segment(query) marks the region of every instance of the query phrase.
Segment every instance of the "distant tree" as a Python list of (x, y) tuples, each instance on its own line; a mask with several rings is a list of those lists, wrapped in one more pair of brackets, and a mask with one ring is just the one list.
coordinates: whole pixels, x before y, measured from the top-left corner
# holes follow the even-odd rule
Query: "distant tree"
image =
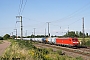
[(5, 34), (3, 38), (6, 39), (10, 38), (10, 35), (9, 34)]
[(20, 38), (20, 36), (17, 37)]
[(32, 33), (31, 38), (34, 38), (35, 35), (34, 36)]
[(31, 38), (31, 36), (27, 36), (27, 38)]
[[(79, 33), (79, 37), (82, 38), (83, 37), (83, 33), (80, 31)], [(85, 33), (84, 36), (85, 38)]]
[(71, 37), (75, 37), (75, 32), (73, 31), (69, 32), (68, 31), (68, 36)]
[(12, 37), (13, 39), (17, 37), (15, 36), (14, 34)]
[(86, 33), (86, 37), (89, 37), (88, 33)]
[(70, 31), (63, 36), (65, 37), (78, 37), (78, 34), (75, 33), (75, 31)]
[(53, 35), (50, 37), (55, 37)]
[(68, 33), (67, 33), (62, 37), (68, 37)]
[(88, 37), (90, 38), (90, 34)]
[(3, 40), (3, 37), (0, 36), (0, 40)]

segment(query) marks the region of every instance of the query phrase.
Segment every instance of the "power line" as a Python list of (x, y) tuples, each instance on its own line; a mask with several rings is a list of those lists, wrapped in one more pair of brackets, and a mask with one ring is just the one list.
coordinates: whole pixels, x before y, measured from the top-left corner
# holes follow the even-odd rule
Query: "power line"
[[(67, 26), (69, 26), (79, 21), (80, 19), (77, 20), (67, 25), (63, 25), (62, 27)], [(52, 24), (52, 25), (60, 27), (61, 26), (57, 25)]]
[(19, 17), (21, 14), (23, 4), (23, 0), (20, 0), (19, 11)]
[[(25, 2), (25, 4), (23, 0), (20, 0), (19, 11), (19, 15), (23, 15), (22, 14), (25, 8), (27, 1), (27, 0)], [(23, 6), (23, 4), (24, 4), (24, 5)]]
[[(70, 25), (75, 23), (81, 19), (77, 20), (67, 25)], [(37, 21), (38, 22), (39, 22), (38, 24), (34, 24), (34, 27), (36, 25), (36, 26), (39, 25), (39, 23), (41, 23), (40, 21)], [(55, 26), (61, 27), (59, 25), (53, 24)], [(26, 19), (31, 20), (31, 19), (24, 17), (23, 18), (26, 18)], [(42, 25), (38, 27), (41, 27)], [(24, 26), (24, 27), (27, 27), (27, 26)], [(66, 24), (65, 26), (67, 26)], [(31, 25), (30, 26), (28, 25), (30, 27)], [(34, 20), (33, 20), (34, 21)], [(35, 20), (36, 21), (36, 20)]]
[(23, 8), (21, 14), (22, 14), (25, 8), (27, 1), (28, 0), (26, 0)]
[(68, 25), (71, 25), (79, 21), (80, 20), (82, 19), (79, 19), (75, 21)]
[[(37, 22), (40, 22), (38, 24), (34, 24), (34, 26), (36, 25), (36, 26), (40, 24), (39, 28), (40, 27), (46, 24), (45, 22), (37, 21), (37, 20), (31, 20), (30, 18), (22, 17), (21, 17), (31, 21), (37, 21)], [(24, 26), (25, 27), (29, 26), (30, 27), (31, 25)], [(43, 25), (41, 25), (40, 23), (43, 23)], [(33, 26), (32, 27), (33, 27)]]
[(64, 21), (64, 18), (66, 21), (68, 17), (68, 19), (72, 17), (72, 15), (73, 15), (77, 12), (83, 9), (87, 6), (90, 5), (90, 1), (89, 3), (85, 5), (71, 14), (63, 18), (56, 20), (50, 22), (56, 22), (54, 21), (58, 22), (60, 19), (60, 22)]
[(27, 19), (28, 20), (37, 22), (41, 23), (45, 23), (37, 20), (36, 20), (25, 17), (21, 17)]

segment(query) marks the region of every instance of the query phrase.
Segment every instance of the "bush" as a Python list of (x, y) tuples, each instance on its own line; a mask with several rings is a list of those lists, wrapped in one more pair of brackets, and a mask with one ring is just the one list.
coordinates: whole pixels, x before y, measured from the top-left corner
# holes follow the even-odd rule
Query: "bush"
[(0, 40), (3, 40), (3, 37), (0, 36)]
[(5, 34), (3, 38), (6, 39), (10, 38), (10, 36), (11, 35), (7, 34), (6, 35)]
[(60, 55), (62, 55), (62, 50), (57, 50), (57, 53)]
[(89, 40), (85, 43), (87, 45), (85, 46), (90, 46), (90, 40)]

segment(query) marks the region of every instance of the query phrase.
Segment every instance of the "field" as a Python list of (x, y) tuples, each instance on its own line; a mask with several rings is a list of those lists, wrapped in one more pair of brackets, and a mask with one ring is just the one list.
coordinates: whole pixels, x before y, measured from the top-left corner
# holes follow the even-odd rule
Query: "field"
[(48, 49), (42, 48), (36, 48), (31, 41), (25, 41), (21, 40), (23, 41), (19, 40), (8, 40), (11, 42), (11, 46), (10, 44), (9, 48), (7, 48), (5, 52), (1, 57), (5, 58), (9, 58), (7, 59), (12, 60), (12, 58), (18, 58), (19, 59), (20, 57), (20, 60), (84, 60), (80, 57), (76, 57), (78, 58), (71, 57), (66, 55), (62, 55), (62, 50), (54, 51), (53, 50), (53, 49), (46, 48)]
[[(84, 43), (85, 41), (85, 46), (89, 46), (90, 48), (90, 38), (85, 38)], [(80, 42), (83, 41), (83, 38), (78, 38), (78, 39)]]
[[(90, 41), (90, 38), (85, 38), (86, 43), (88, 41)], [(82, 42), (83, 38), (78, 38), (80, 42), (81, 40)]]

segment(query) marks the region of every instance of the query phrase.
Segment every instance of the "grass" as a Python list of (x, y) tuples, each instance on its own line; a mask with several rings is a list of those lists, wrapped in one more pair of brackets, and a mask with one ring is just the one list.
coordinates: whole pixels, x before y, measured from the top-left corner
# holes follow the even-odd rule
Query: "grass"
[[(85, 38), (85, 41), (89, 41), (90, 39), (90, 38)], [(84, 39), (82, 38), (78, 38), (79, 41), (82, 41)]]
[(86, 46), (90, 46), (90, 40), (88, 40), (85, 44)]
[(3, 42), (3, 40), (0, 40), (0, 44), (4, 43)]
[(25, 41), (21, 40), (23, 41), (19, 40), (8, 40), (11, 42), (11, 46), (10, 44), (9, 48), (6, 49), (5, 52), (1, 57), (5, 58), (9, 58), (7, 59), (12, 60), (12, 58), (20, 58), (20, 60), (81, 60), (82, 58), (81, 57), (73, 58), (66, 55), (61, 55), (62, 51), (63, 50), (60, 50), (56, 51), (56, 52), (51, 49), (47, 48), (48, 49), (42, 48), (37, 48), (33, 45), (31, 41)]
[[(85, 38), (85, 46), (90, 46), (90, 38)], [(83, 41), (83, 38), (78, 38), (80, 42)]]

